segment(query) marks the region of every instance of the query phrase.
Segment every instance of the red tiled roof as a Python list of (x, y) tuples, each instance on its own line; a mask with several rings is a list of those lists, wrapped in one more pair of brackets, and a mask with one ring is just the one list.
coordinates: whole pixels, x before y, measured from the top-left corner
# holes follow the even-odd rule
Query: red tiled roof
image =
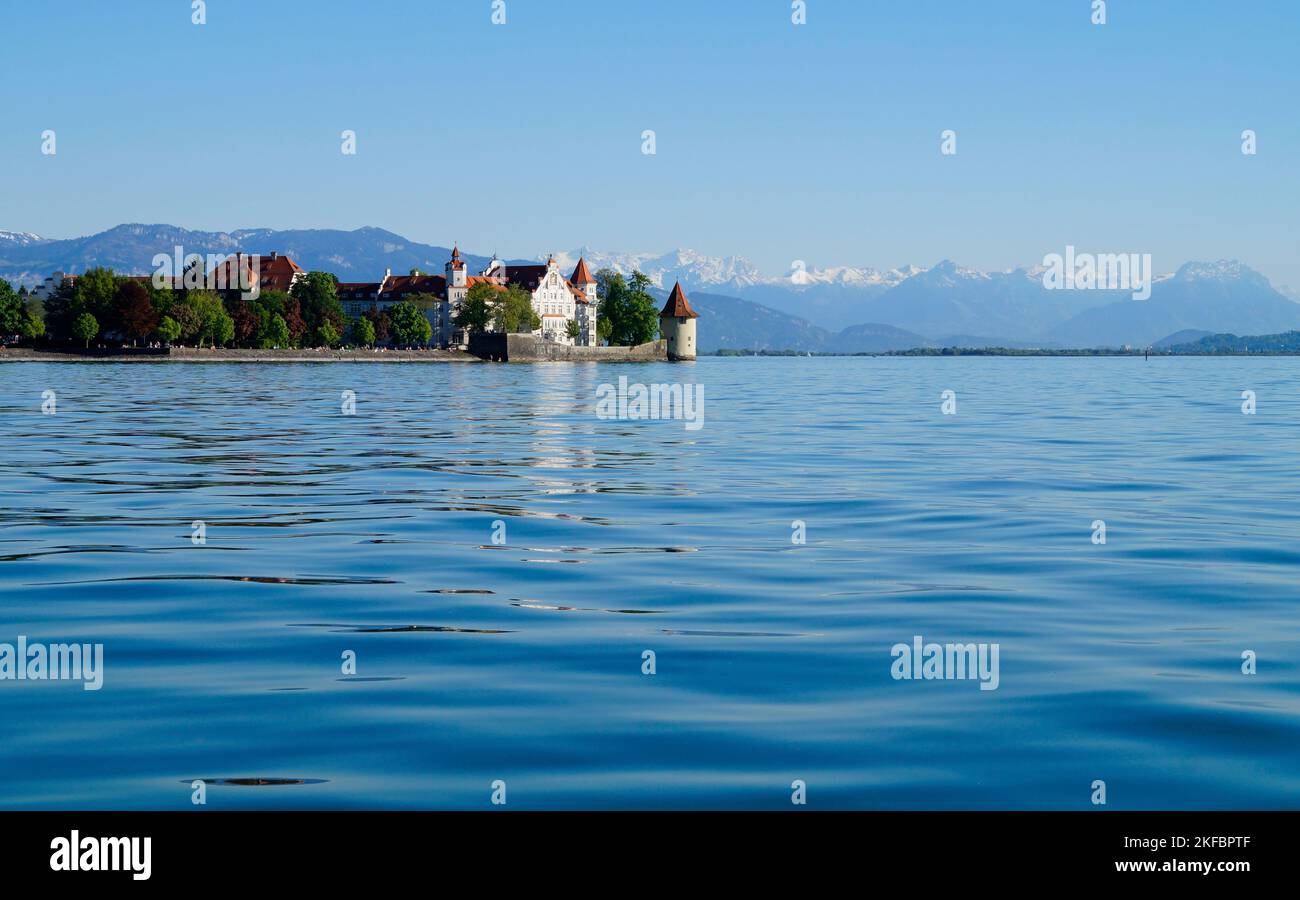
[(303, 273), (303, 269), (287, 256), (275, 254), (269, 256), (250, 254), (243, 257), (233, 256), (209, 272), (209, 277), (216, 280), (209, 283), (220, 284), (220, 275), (224, 273), (226, 289), (237, 290), (241, 283), (238, 267), (242, 261), (245, 265), (245, 270), (249, 270), (251, 261), (256, 260), (259, 277), (259, 288), (265, 290), (288, 292), (292, 285), (296, 275)]
[(664, 307), (660, 313), (660, 317), (683, 318), (698, 318), (698, 314), (692, 309), (678, 281), (674, 287)]
[(574, 285), (584, 285), (596, 282), (591, 275), (585, 262), (584, 258), (581, 257), (573, 273), (569, 279)]
[(421, 275), (411, 276), (390, 276), (384, 280), (381, 290), (381, 299), (400, 299), (406, 296), (423, 293), (431, 294), (441, 299), (446, 299), (446, 277), (439, 275)]
[(505, 291), (506, 287), (498, 282), (494, 277), (488, 276), (468, 276), (466, 280), (468, 287), (472, 287), (478, 284), (487, 284), (492, 286), (499, 291)]

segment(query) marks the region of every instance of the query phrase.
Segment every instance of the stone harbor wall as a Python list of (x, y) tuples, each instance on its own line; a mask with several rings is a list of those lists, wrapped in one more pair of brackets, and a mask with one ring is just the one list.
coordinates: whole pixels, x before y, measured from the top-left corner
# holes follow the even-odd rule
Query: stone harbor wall
[(417, 362), (481, 362), (478, 357), (460, 351), (372, 349), (236, 349), (184, 348), (176, 347), (156, 349), (75, 349), (43, 350), (9, 347), (0, 351), (0, 361), (135, 362), (177, 363), (182, 362), (298, 363), (309, 362), (394, 363)]
[(388, 348), (312, 349), (282, 349), (276, 350), (236, 349), (171, 348), (169, 359), (174, 361), (326, 362), (479, 362), (478, 358), (460, 351), (431, 349), (415, 350), (399, 350)]
[(570, 346), (540, 339), (531, 335), (486, 333), (471, 335), (469, 352), (476, 357), (491, 361), (514, 362), (570, 361), (637, 362), (667, 361), (667, 344), (663, 339), (630, 347), (596, 347)]
[(477, 362), (483, 361), (526, 362), (562, 361), (639, 362), (667, 361), (667, 342), (661, 340), (630, 347), (580, 347), (564, 345), (523, 334), (482, 334), (471, 336), (469, 352), (456, 350), (332, 349), (277, 349), (145, 348), (35, 349), (7, 347), (0, 351), (0, 361), (22, 361), (197, 362)]

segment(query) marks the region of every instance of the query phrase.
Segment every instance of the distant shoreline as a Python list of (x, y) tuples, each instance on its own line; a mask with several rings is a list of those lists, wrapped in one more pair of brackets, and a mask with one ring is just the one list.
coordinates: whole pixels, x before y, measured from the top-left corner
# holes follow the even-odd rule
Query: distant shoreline
[[(0, 362), (21, 362), (200, 363), (478, 363), (487, 361), (466, 351), (452, 350), (287, 349), (173, 348), (168, 352), (140, 350), (91, 350), (87, 353), (68, 350), (52, 351), (10, 347), (0, 351)], [(928, 349), (919, 350), (848, 353), (777, 351), (718, 351), (700, 354), (700, 358), (755, 358), (968, 357), (1113, 357), (1144, 358), (1144, 352), (1100, 349), (1064, 350), (1025, 350), (994, 348), (947, 348), (943, 350)], [(1300, 357), (1300, 351), (1185, 351), (1153, 350), (1149, 357)], [(651, 359), (629, 359), (607, 361), (655, 361)]]
[(844, 358), (861, 357), (946, 357), (967, 356), (1000, 357), (1224, 357), (1300, 356), (1300, 350), (1273, 350), (1251, 351), (1225, 350), (1151, 350), (1149, 354), (1141, 350), (1086, 349), (1030, 350), (999, 348), (947, 348), (939, 349), (926, 348), (910, 350), (848, 353), (794, 351), (750, 350), (743, 351), (723, 350), (700, 354), (701, 357), (776, 357)]
[(468, 350), (368, 348), (287, 348), (135, 347), (99, 347), (82, 350), (64, 344), (55, 348), (7, 347), (0, 350), (0, 361), (174, 363), (207, 363), (222, 362), (245, 363), (445, 363), (507, 362), (514, 363), (577, 362), (668, 362), (667, 341), (659, 340), (633, 346), (578, 346), (561, 344), (526, 334), (490, 334), (471, 334)]

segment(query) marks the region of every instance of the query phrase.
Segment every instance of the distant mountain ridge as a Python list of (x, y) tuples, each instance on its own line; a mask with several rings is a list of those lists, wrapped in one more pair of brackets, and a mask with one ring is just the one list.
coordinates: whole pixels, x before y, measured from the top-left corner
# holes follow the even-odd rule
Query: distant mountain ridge
[[(171, 254), (177, 245), (187, 253), (267, 253), (274, 251), (290, 256), (305, 269), (332, 271), (342, 281), (370, 281), (382, 278), (387, 268), (403, 274), (414, 268), (424, 272), (441, 273), (452, 248), (421, 244), (379, 228), (365, 227), (349, 231), (326, 229), (293, 230), (245, 229), (228, 232), (195, 231), (168, 225), (125, 224), (91, 236), (65, 240), (50, 240), (29, 235), (30, 240), (0, 238), (0, 277), (16, 284), (34, 285), (56, 270), (75, 273), (97, 266), (107, 266), (122, 274), (150, 274), (153, 270), (152, 260), (157, 253)], [(471, 268), (485, 268), (490, 257), (462, 253)], [(531, 262), (523, 259), (508, 261), (520, 264)], [(11, 236), (23, 233), (0, 232)]]
[[(834, 333), (807, 321), (750, 301), (724, 295), (694, 291), (689, 300), (704, 324), (698, 330), (698, 350), (704, 354), (722, 349), (765, 350), (791, 350), (800, 352), (861, 353), (883, 352), (933, 346), (925, 337), (890, 326), (862, 324)], [(650, 292), (660, 301), (665, 301), (668, 292), (653, 287)]]
[(47, 242), (47, 239), (30, 232), (18, 232), (0, 231), (0, 248), (9, 247), (20, 247)]
[(1274, 334), (1300, 328), (1300, 304), (1275, 290), (1264, 276), (1238, 262), (1225, 260), (1214, 263), (1188, 262), (1172, 277), (1156, 284), (1148, 301), (1119, 300), (1087, 309), (1045, 332), (1048, 336), (1072, 346), (1148, 345), (1174, 332), (1186, 330), (1244, 334)]
[[(712, 257), (684, 248), (663, 254), (602, 252), (585, 247), (555, 255), (567, 269), (584, 256), (591, 270), (643, 271), (661, 291), (678, 282), (713, 315), (700, 332), (700, 349), (762, 349), (853, 353), (935, 346), (987, 346), (1060, 348), (1145, 345), (1178, 331), (1225, 333), (1280, 333), (1300, 327), (1300, 301), (1274, 289), (1265, 277), (1237, 261), (1188, 262), (1173, 274), (1154, 277), (1150, 299), (1135, 301), (1130, 290), (1048, 290), (1038, 266), (988, 273), (945, 259), (930, 267), (906, 265), (883, 271), (859, 265), (816, 269), (796, 261), (784, 275), (768, 276), (741, 256)], [(387, 270), (441, 272), (451, 248), (419, 243), (380, 228), (291, 230), (244, 229), (228, 232), (192, 231), (169, 225), (126, 224), (83, 238), (52, 240), (27, 232), (0, 232), (0, 278), (31, 286), (56, 270), (81, 272), (93, 266), (108, 266), (121, 273), (149, 274), (155, 254), (172, 252), (175, 245), (196, 253), (282, 252), (307, 269), (331, 270), (342, 281), (377, 281)], [(472, 270), (484, 268), (489, 258), (461, 251)], [(526, 264), (535, 260), (515, 259), (507, 263)]]
[[(1237, 261), (1187, 262), (1173, 274), (1153, 275), (1150, 298), (1137, 301), (1132, 290), (1053, 290), (1045, 286), (1041, 266), (987, 273), (944, 260), (927, 269), (912, 266), (860, 279), (856, 284), (815, 277), (809, 284), (745, 276), (743, 284), (733, 279), (721, 290), (811, 323), (841, 337), (827, 343), (832, 352), (864, 352), (873, 348), (854, 349), (853, 328), (868, 322), (878, 335), (885, 326), (919, 336), (927, 345), (1035, 348), (1143, 346), (1177, 331), (1277, 333), (1300, 327), (1300, 302), (1274, 289), (1266, 277)], [(701, 290), (699, 282), (744, 268), (738, 264), (711, 265), (689, 271), (669, 266), (660, 270), (664, 278), (681, 279), (687, 290)], [(623, 267), (633, 263), (610, 258), (609, 263)], [(663, 265), (662, 257), (637, 264)], [(670, 255), (668, 262), (681, 263), (688, 258)]]

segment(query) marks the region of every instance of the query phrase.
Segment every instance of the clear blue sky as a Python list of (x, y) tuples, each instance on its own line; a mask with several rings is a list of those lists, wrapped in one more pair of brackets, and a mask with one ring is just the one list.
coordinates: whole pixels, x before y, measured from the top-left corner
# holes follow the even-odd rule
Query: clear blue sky
[[(1151, 252), (1159, 272), (1191, 259), (1238, 258), (1280, 283), (1300, 286), (1300, 1), (1286, 0), (1109, 0), (1106, 26), (1089, 24), (1091, 0), (808, 0), (808, 25), (792, 26), (789, 0), (506, 0), (508, 25), (491, 25), (491, 0), (208, 0), (206, 26), (190, 24), (190, 0), (7, 0), (0, 7), (0, 228), (68, 238), (134, 220), (203, 229), (381, 226), (418, 240), (522, 257), (576, 246), (661, 252), (682, 245), (710, 254), (741, 254), (775, 273), (801, 258), (811, 266), (930, 264), (944, 257), (985, 269), (1033, 263), (1071, 243), (1083, 250)], [(1239, 135), (1247, 127), (1258, 132), (1259, 155), (1242, 156)], [(958, 155), (939, 154), (940, 131), (958, 131)], [(57, 131), (57, 157), (39, 154), (44, 129)], [(344, 128), (358, 132), (358, 155), (339, 152)], [(641, 154), (642, 130), (657, 131), (657, 156)]]

